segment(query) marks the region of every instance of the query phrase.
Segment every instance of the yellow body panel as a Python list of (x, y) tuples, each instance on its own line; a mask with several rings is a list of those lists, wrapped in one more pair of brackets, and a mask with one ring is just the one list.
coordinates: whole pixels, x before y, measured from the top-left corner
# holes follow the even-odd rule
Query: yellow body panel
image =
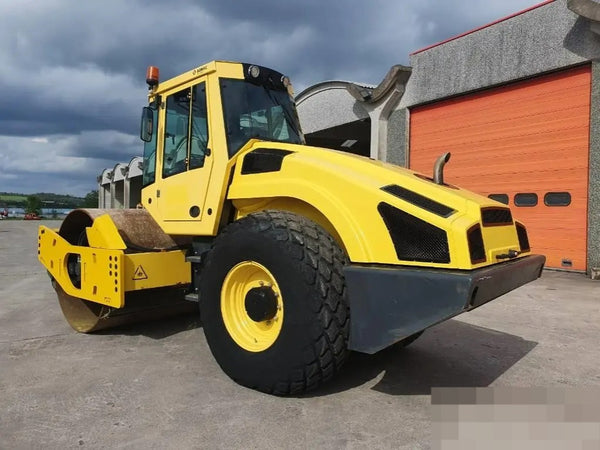
[[(38, 258), (56, 281), (68, 295), (117, 308), (125, 307), (125, 292), (136, 290), (189, 284), (191, 280), (191, 264), (185, 261), (185, 252), (179, 250), (164, 252), (128, 253), (118, 248), (98, 248), (72, 245), (53, 230), (44, 226), (40, 226), (38, 237)], [(74, 287), (67, 269), (67, 262), (70, 255), (80, 256), (81, 288)], [(93, 242), (109, 242), (117, 237), (111, 234), (101, 235), (101, 230), (111, 230), (104, 219), (104, 226), (87, 228), (88, 238), (92, 237)], [(94, 220), (94, 226), (101, 219)]]
[(133, 253), (124, 255), (124, 264), (125, 268), (124, 279), (125, 291), (131, 291), (136, 290), (188, 284), (191, 282), (191, 268), (190, 263), (185, 261), (185, 251), (176, 250), (175, 251), (144, 253)]
[[(124, 268), (123, 260), (124, 254), (122, 250), (76, 246), (72, 245), (52, 230), (44, 226), (40, 226), (38, 237), (38, 255), (40, 262), (44, 265), (51, 275), (68, 295), (92, 301), (116, 308), (124, 307), (124, 282), (123, 278)], [(67, 262), (70, 254), (80, 255), (81, 279), (81, 288), (74, 287), (67, 270)]]
[[(470, 269), (498, 262), (496, 255), (520, 248), (514, 225), (481, 228), (487, 254), (487, 262), (476, 264), (471, 263), (466, 231), (481, 220), (481, 208), (500, 205), (494, 201), (482, 196), (450, 186), (441, 186), (416, 175), (412, 171), (366, 158), (332, 150), (281, 143), (255, 142), (253, 146), (240, 154), (228, 195), (236, 208), (238, 218), (262, 209), (282, 209), (307, 216), (319, 223), (336, 237), (353, 263), (402, 264), (402, 265)], [(385, 202), (447, 232), (451, 263), (429, 263), (399, 260), (388, 230), (377, 209), (380, 202)], [(243, 175), (241, 161), (245, 154), (257, 148), (269, 148), (293, 151), (283, 159), (281, 170)], [(397, 185), (434, 200), (456, 210), (449, 218), (441, 217), (380, 189), (389, 185)]]
[(126, 249), (126, 245), (123, 240), (117, 228), (109, 215), (102, 215), (94, 220), (92, 226), (86, 229), (86, 233), (88, 241), (90, 247), (98, 248), (117, 249), (123, 250)]
[(199, 78), (204, 77), (218, 71), (219, 76), (223, 77), (243, 79), (242, 65), (236, 62), (220, 61), (212, 61), (201, 65), (170, 79), (160, 82), (156, 89), (152, 91), (149, 95), (151, 99), (158, 94), (164, 94), (168, 95), (171, 91), (176, 91), (184, 87), (185, 84), (197, 84)]

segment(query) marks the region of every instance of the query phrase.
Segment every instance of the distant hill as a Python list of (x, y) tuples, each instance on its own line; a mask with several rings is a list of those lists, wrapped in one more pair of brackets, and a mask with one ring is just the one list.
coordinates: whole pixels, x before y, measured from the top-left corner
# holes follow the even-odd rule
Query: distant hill
[(51, 193), (46, 193), (24, 194), (18, 193), (0, 192), (0, 208), (8, 207), (23, 208), (26, 206), (26, 201), (28, 196), (36, 196), (41, 200), (43, 209), (44, 208), (69, 209), (83, 207), (85, 198)]

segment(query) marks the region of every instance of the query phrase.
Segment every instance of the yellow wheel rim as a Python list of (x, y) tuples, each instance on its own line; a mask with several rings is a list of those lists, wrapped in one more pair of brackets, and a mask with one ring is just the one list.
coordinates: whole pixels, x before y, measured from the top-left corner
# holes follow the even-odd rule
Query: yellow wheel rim
[[(279, 336), (282, 327), (284, 316), (283, 300), (279, 286), (271, 272), (259, 263), (251, 261), (244, 261), (233, 267), (226, 276), (221, 290), (221, 312), (224, 324), (232, 339), (241, 347), (250, 352), (261, 352), (272, 346)], [(256, 292), (262, 291), (266, 293), (269, 300), (268, 305), (272, 311), (265, 320), (259, 320), (255, 314), (249, 313), (249, 305), (248, 300), (252, 295), (251, 291)]]

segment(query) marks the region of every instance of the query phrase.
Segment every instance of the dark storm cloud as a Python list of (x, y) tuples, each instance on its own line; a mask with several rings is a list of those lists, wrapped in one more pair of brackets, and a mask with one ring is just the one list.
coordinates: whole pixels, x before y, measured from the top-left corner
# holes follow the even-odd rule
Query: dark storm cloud
[[(474, 0), (436, 1), (432, 0), (408, 1), (307, 0), (300, 2), (261, 0), (242, 2), (231, 0), (172, 0), (168, 2), (151, 0), (89, 2), (74, 0), (46, 0), (41, 2), (23, 1), (0, 2), (0, 89), (3, 93), (0, 114), (0, 191), (23, 189), (19, 176), (29, 176), (30, 192), (53, 189), (82, 194), (94, 188), (96, 176), (102, 169), (141, 153), (141, 142), (136, 138), (140, 108), (147, 99), (144, 78), (146, 65), (160, 66), (162, 80), (213, 59), (240, 60), (270, 66), (290, 75), (298, 92), (311, 84), (328, 79), (344, 79), (377, 84), (393, 64), (407, 64), (409, 52), (458, 34), (534, 4), (536, 0), (519, 0), (482, 2)], [(71, 173), (76, 183), (64, 183)]]
[(76, 135), (54, 135), (42, 138), (10, 137), (0, 137), (0, 191), (27, 192), (45, 192), (68, 193), (75, 195), (83, 195), (94, 188), (96, 177), (104, 167), (113, 167), (117, 161), (128, 161), (140, 152), (137, 137), (112, 131), (85, 131)]

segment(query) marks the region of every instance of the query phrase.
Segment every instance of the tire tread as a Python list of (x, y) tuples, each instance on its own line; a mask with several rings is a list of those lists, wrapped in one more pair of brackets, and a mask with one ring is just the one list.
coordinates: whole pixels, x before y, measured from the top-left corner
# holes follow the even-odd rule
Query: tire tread
[[(306, 330), (312, 341), (310, 348), (306, 348), (296, 367), (289, 372), (287, 379), (280, 379), (270, 385), (254, 386), (258, 390), (278, 395), (296, 395), (312, 390), (333, 377), (342, 367), (348, 356), (348, 342), (350, 322), (350, 312), (347, 304), (343, 270), (348, 261), (346, 254), (329, 234), (318, 225), (305, 217), (289, 212), (274, 210), (264, 210), (247, 216), (227, 226), (212, 244), (217, 247), (219, 240), (227, 239), (229, 234), (234, 233), (243, 228), (257, 231), (285, 245), (287, 253), (297, 258), (299, 271), (298, 281), (313, 287), (320, 297), (310, 305), (306, 305), (316, 316), (318, 323)], [(210, 265), (210, 255), (206, 258), (206, 263)]]

